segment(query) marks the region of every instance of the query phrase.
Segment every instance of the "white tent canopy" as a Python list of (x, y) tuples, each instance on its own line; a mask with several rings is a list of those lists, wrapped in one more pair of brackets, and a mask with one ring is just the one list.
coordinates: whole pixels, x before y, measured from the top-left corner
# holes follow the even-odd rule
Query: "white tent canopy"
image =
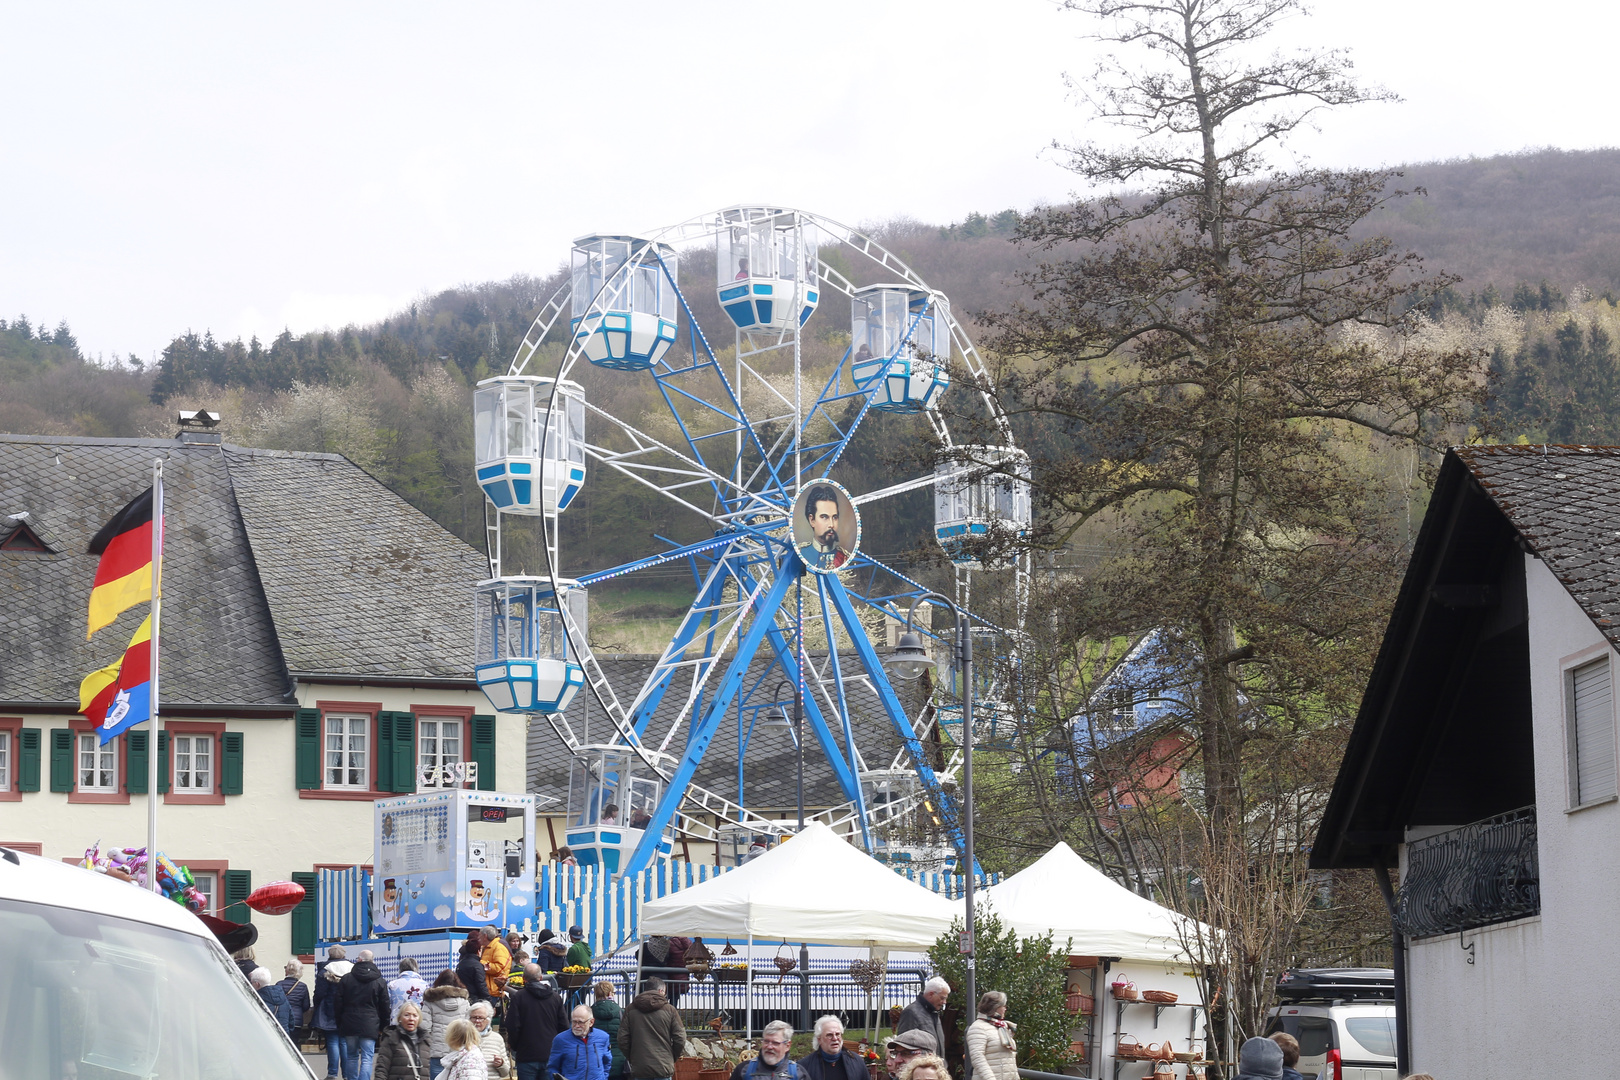
[(737, 869), (704, 883), (643, 904), (640, 910), (640, 933), (730, 938), (748, 938), (916, 950), (927, 950), (964, 909), (958, 904), (909, 881), (851, 845), (823, 823), (809, 823), (803, 831)]
[(1052, 933), (1058, 948), (1069, 938), (1068, 952), (1075, 955), (1108, 956), (1147, 961), (1186, 962), (1183, 935), (1191, 937), (1197, 923), (1123, 887), (1087, 863), (1065, 843), (1060, 842), (1035, 863), (984, 892), (984, 901), (1005, 925), (1011, 925), (1021, 938)]

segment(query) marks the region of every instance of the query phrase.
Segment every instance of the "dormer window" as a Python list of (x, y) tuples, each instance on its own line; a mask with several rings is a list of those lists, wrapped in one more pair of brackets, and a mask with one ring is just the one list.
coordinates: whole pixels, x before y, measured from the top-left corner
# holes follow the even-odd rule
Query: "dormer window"
[(23, 512), (0, 518), (0, 551), (9, 553), (57, 554), (61, 548), (50, 535), (34, 521), (29, 513)]

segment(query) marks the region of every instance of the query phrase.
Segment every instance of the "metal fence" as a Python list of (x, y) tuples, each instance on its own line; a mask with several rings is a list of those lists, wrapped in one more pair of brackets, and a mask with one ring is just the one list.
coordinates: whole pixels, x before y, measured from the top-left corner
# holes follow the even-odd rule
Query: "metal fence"
[(1407, 844), (1407, 867), (1401, 883), (1397, 918), (1403, 933), (1411, 937), (1431, 936), (1481, 927), (1539, 914), (1540, 908), (1536, 813), (1532, 805)]

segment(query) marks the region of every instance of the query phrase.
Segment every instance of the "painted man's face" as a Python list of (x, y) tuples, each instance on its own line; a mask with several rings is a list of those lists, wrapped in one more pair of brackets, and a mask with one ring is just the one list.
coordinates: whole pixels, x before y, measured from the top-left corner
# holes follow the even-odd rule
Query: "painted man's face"
[(839, 512), (837, 502), (830, 500), (817, 500), (810, 522), (811, 528), (818, 543), (825, 549), (831, 549), (837, 545), (838, 539)]

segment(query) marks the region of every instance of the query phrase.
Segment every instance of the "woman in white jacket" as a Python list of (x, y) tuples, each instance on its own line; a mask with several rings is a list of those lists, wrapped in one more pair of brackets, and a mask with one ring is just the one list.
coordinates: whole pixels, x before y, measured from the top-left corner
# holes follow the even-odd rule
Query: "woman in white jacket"
[(469, 995), (452, 970), (446, 969), (437, 978), (433, 986), (424, 992), (422, 1002), (423, 1026), (428, 1029), (430, 1040), (430, 1065), (433, 1076), (438, 1076), (441, 1061), (449, 1052), (446, 1037), (450, 1024), (457, 1019), (466, 1020), (469, 1014)]
[(1016, 1059), (1015, 1025), (1005, 1019), (1007, 996), (999, 991), (989, 991), (982, 995), (978, 1005), (978, 1016), (966, 1030), (965, 1045), (974, 1080), (1019, 1080)]
[(479, 1047), (486, 1064), (488, 1080), (507, 1080), (515, 1075), (515, 1064), (511, 1059), (501, 1034), (490, 1028), (489, 1024), (493, 1014), (493, 1008), (486, 1000), (473, 1005), (470, 1011), (470, 1019), (480, 1038)]

